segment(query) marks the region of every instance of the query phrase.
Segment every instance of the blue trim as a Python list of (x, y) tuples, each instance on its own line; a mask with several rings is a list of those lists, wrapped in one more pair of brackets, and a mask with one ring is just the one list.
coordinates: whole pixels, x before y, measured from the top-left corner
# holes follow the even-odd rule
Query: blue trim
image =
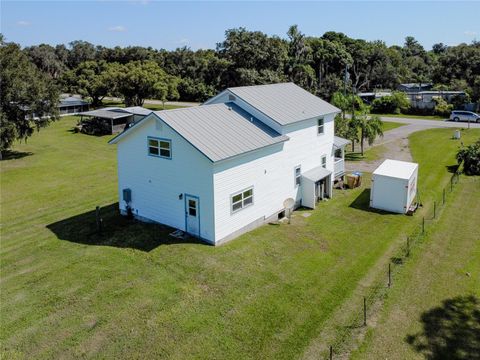
[(187, 222), (188, 211), (187, 206), (187, 197), (191, 198), (196, 199), (197, 203), (197, 207), (198, 225), (198, 238), (201, 238), (201, 227), (200, 208), (200, 198), (197, 196), (186, 193), (184, 193), (184, 201), (185, 221), (185, 232), (188, 233)]
[[(173, 153), (172, 145), (172, 141), (171, 139), (148, 136), (147, 137), (147, 152), (148, 156), (149, 156), (166, 159), (172, 160), (172, 151)], [(168, 157), (160, 155), (160, 146), (158, 147), (159, 153), (159, 155), (157, 155), (151, 154), (149, 148), (150, 148), (149, 144), (149, 140), (153, 140), (164, 141), (168, 142), (170, 145), (170, 156)]]

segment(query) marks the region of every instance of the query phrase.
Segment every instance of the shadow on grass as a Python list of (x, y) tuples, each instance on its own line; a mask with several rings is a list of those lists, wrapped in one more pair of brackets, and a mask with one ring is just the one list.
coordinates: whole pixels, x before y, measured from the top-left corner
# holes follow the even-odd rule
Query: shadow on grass
[(384, 215), (393, 214), (393, 213), (373, 208), (370, 207), (370, 191), (372, 191), (368, 188), (369, 189), (364, 189), (360, 194), (349, 206), (350, 207), (356, 209), (370, 212)]
[(2, 156), (1, 160), (3, 161), (8, 160), (20, 159), (25, 157), (33, 155), (33, 153), (31, 152), (24, 152), (9, 150), (7, 150), (2, 152)]
[(348, 161), (361, 161), (366, 160), (366, 157), (360, 153), (358, 152), (351, 152), (345, 154), (345, 160)]
[(459, 165), (457, 164), (453, 165), (450, 165), (446, 166), (446, 168), (449, 173), (456, 173), (459, 167)]
[(429, 310), (421, 315), (421, 321), (424, 329), (416, 334), (407, 336), (405, 341), (413, 347), (413, 349), (428, 359), (438, 360), (443, 359), (457, 360), (480, 359), (480, 299), (472, 295), (468, 296), (461, 296), (444, 300), (441, 306)]
[(96, 211), (94, 210), (78, 215), (47, 225), (47, 228), (55, 234), (58, 239), (76, 243), (90, 245), (109, 246), (121, 248), (130, 248), (148, 252), (161, 245), (184, 244), (188, 243), (205, 244), (194, 238), (179, 239), (169, 236), (175, 229), (160, 224), (146, 223), (127, 218), (119, 213), (118, 206), (118, 202), (101, 208), (100, 212), (102, 220), (102, 231), (98, 234), (96, 222)]

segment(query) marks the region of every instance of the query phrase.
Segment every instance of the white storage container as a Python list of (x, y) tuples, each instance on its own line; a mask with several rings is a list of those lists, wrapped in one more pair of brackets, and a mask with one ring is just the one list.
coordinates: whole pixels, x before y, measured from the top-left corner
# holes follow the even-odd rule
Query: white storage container
[(387, 159), (373, 172), (372, 179), (372, 186), (370, 196), (370, 207), (391, 212), (400, 213), (406, 213), (415, 198), (417, 191), (418, 163), (407, 162)]

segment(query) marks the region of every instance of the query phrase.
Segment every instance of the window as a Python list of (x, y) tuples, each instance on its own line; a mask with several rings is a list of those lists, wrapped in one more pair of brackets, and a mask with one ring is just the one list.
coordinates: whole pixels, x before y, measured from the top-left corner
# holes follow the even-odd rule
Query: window
[(231, 209), (233, 213), (253, 204), (253, 187), (238, 193), (231, 196)]
[(326, 167), (327, 160), (326, 155), (323, 155), (321, 159), (321, 165), (323, 168), (327, 168)]
[(197, 202), (194, 200), (188, 200), (188, 212), (190, 216), (195, 217), (196, 217), (197, 213)]
[(319, 134), (324, 134), (324, 118), (319, 118), (318, 121), (318, 134), (321, 135)]
[(152, 138), (148, 137), (148, 154), (152, 156), (160, 157), (164, 158), (171, 159), (171, 140), (166, 139)]
[(295, 187), (301, 185), (301, 166), (299, 165), (294, 168), (294, 183)]

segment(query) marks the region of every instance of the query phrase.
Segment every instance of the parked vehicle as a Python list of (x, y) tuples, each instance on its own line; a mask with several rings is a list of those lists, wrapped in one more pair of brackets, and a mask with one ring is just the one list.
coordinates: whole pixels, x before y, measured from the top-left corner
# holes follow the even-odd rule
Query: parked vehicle
[(480, 115), (477, 114), (473, 112), (467, 111), (465, 111), (455, 110), (451, 112), (450, 119), (451, 120), (456, 122), (461, 121), (467, 121), (480, 123)]

